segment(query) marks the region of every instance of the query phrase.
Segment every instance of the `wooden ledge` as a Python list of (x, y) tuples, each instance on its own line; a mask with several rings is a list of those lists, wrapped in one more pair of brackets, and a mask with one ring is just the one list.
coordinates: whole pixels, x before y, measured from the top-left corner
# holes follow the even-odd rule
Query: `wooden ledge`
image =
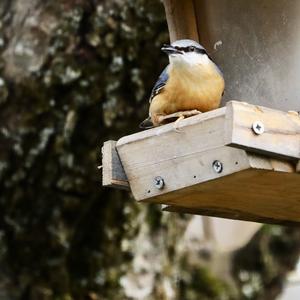
[[(170, 210), (177, 207), (179, 211), (213, 214), (217, 216), (271, 223), (277, 223), (300, 222), (300, 176), (296, 169), (296, 165), (300, 158), (300, 119), (297, 113), (280, 111), (236, 101), (230, 101), (225, 107), (180, 121), (179, 128), (180, 132), (176, 132), (171, 124), (123, 137), (115, 144), (110, 143), (109, 154), (116, 147), (120, 160), (114, 165), (126, 171), (122, 174), (122, 187), (130, 187), (135, 200), (169, 205)], [(106, 178), (104, 185), (118, 186), (118, 172), (112, 172), (113, 164), (104, 154), (103, 170), (104, 174), (108, 171), (112, 178), (111, 182)]]

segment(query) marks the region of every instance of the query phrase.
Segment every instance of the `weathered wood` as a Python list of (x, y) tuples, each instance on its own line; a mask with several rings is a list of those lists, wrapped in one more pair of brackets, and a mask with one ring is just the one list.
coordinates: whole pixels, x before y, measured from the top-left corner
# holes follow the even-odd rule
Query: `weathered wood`
[[(227, 125), (226, 140), (228, 145), (258, 153), (263, 153), (288, 159), (300, 159), (300, 118), (298, 113), (285, 112), (242, 102), (231, 101), (226, 104), (226, 118), (229, 123)], [(258, 136), (252, 129), (253, 124), (258, 121), (264, 126), (264, 132)]]
[(246, 221), (262, 223), (275, 224), (287, 226), (299, 226), (299, 221), (295, 222), (296, 221), (284, 220), (280, 220), (272, 218), (268, 218), (264, 216), (260, 216), (251, 214), (245, 211), (241, 211), (230, 209), (225, 208), (221, 209), (217, 207), (195, 208), (189, 208), (180, 206), (168, 205), (164, 205), (162, 210), (168, 212), (189, 214), (214, 217), (239, 220)]
[(117, 152), (116, 149), (116, 141), (108, 141), (103, 144), (102, 150), (102, 180), (103, 186), (125, 189), (130, 189), (128, 181)]
[[(223, 147), (227, 145), (238, 148), (266, 154), (281, 158), (294, 159), (300, 159), (300, 119), (298, 115), (278, 111), (241, 102), (231, 101), (225, 107), (182, 120), (179, 126), (180, 133), (175, 131), (172, 124), (170, 124), (121, 138), (117, 143), (117, 148), (135, 197), (140, 200), (154, 196), (152, 193), (160, 194), (161, 192), (149, 187), (156, 176), (168, 176), (170, 172), (175, 179), (170, 180), (164, 192), (170, 192), (194, 184), (195, 181), (185, 180), (187, 173), (197, 176), (197, 170), (204, 166), (203, 160), (211, 164), (213, 160), (218, 160), (226, 151), (232, 153), (232, 161), (235, 154), (240, 155), (244, 152), (236, 152)], [(264, 131), (260, 136), (254, 133), (252, 126), (255, 121), (261, 121), (264, 125)], [(215, 179), (206, 173), (202, 176), (207, 176), (207, 180)], [(235, 167), (234, 172), (240, 171)]]
[(211, 24), (208, 23), (207, 13), (212, 13), (208, 11), (208, 5), (207, 1), (199, 0), (194, 0), (194, 4), (196, 20), (197, 27), (199, 35), (199, 40), (202, 45), (208, 50), (210, 54), (212, 54), (216, 51), (213, 47), (217, 40), (212, 40), (211, 37)]
[[(111, 142), (107, 152), (117, 154), (112, 151), (116, 147), (129, 182), (135, 200), (175, 206), (177, 210), (211, 215), (263, 222), (287, 224), (289, 222), (300, 222), (300, 180), (299, 167), (295, 167), (300, 158), (300, 119), (297, 113), (287, 113), (241, 102), (231, 101), (225, 107), (182, 120), (178, 126), (179, 132), (174, 130), (173, 124), (169, 124), (121, 138), (116, 144)], [(107, 185), (120, 185), (117, 181), (120, 175), (110, 175), (111, 179), (104, 179)], [(257, 134), (252, 127), (257, 120), (264, 125), (264, 130)], [(165, 185), (161, 189), (155, 184), (155, 180), (158, 175), (163, 179)], [(107, 164), (113, 164), (113, 154), (108, 154)], [(108, 174), (113, 173), (107, 166)], [(215, 168), (217, 160), (220, 168)]]
[[(199, 158), (199, 154), (204, 153), (208, 156), (212, 156), (212, 150), (224, 144), (222, 132), (224, 124), (225, 108), (216, 110), (183, 120), (179, 125), (180, 132), (176, 132), (172, 124), (170, 124), (121, 138), (117, 143), (117, 148), (129, 181), (134, 197), (138, 200), (144, 199), (156, 194), (160, 194), (160, 191), (152, 188), (154, 179), (157, 176), (167, 177), (170, 172), (173, 177), (174, 174), (176, 180), (169, 180), (167, 184), (168, 188), (163, 191), (167, 192), (178, 189), (187, 185), (199, 182), (199, 170), (208, 162), (206, 157), (204, 162)], [(185, 178), (186, 172), (192, 172), (196, 179), (188, 177), (188, 182)], [(209, 160), (214, 160), (219, 156), (216, 154)], [(233, 153), (240, 152), (236, 149), (230, 149)], [(211, 176), (211, 174), (203, 174), (203, 176)]]
[[(169, 124), (156, 128), (121, 138), (116, 145), (130, 184), (135, 199), (141, 201), (171, 205), (187, 211), (227, 216), (231, 218), (274, 223), (300, 222), (300, 174), (296, 172), (296, 164), (299, 159), (300, 145), (300, 122), (298, 114), (282, 112), (241, 102), (232, 101), (222, 108), (183, 120), (179, 124), (180, 133), (174, 130), (173, 124)], [(253, 131), (252, 126), (257, 120), (264, 124), (264, 131), (259, 135)], [(159, 190), (155, 184), (155, 179), (158, 175), (164, 179), (164, 187)], [(222, 170), (218, 173), (213, 165), (216, 160), (222, 163)]]
[(259, 222), (284, 224), (287, 225), (300, 223), (300, 187), (299, 189), (300, 178), (299, 174), (295, 173), (295, 167), (293, 163), (278, 160), (274, 160), (251, 154), (247, 154), (249, 161), (250, 168), (221, 178), (221, 179), (209, 181), (177, 191), (147, 199), (147, 202), (168, 204), (163, 209), (165, 210), (207, 215)]
[(180, 39), (184, 39), (189, 38), (199, 42), (199, 38), (196, 17), (195, 5), (193, 0), (184, 0), (186, 1), (178, 0), (163, 0), (164, 5), (167, 19), (168, 26), (170, 37), (171, 42)]
[[(228, 147), (224, 147), (210, 148), (206, 150), (197, 151), (198, 149), (188, 152), (184, 152), (185, 145), (183, 141), (179, 147), (183, 152), (182, 154), (178, 153), (177, 156), (170, 156), (170, 158), (163, 159), (159, 153), (155, 153), (151, 154), (151, 148), (142, 150), (145, 155), (146, 159), (135, 164), (127, 165), (128, 157), (125, 155), (131, 152), (123, 152), (125, 149), (118, 148), (122, 160), (127, 174), (134, 197), (138, 200), (147, 200), (148, 198), (157, 196), (175, 191), (180, 194), (180, 190), (206, 181), (214, 179), (243, 170), (249, 168), (246, 153), (241, 150)], [(154, 187), (154, 180), (156, 176), (160, 176), (164, 179), (165, 185), (164, 189), (160, 190)], [(221, 161), (223, 165), (223, 170), (220, 174), (215, 172), (213, 168), (213, 163), (217, 160)], [(175, 148), (173, 143), (169, 146), (177, 149), (178, 143)], [(155, 159), (155, 154), (158, 159), (153, 161), (151, 156)], [(139, 153), (133, 152), (136, 157)], [(147, 158), (149, 156), (149, 164)], [(192, 148), (194, 146), (188, 145)]]

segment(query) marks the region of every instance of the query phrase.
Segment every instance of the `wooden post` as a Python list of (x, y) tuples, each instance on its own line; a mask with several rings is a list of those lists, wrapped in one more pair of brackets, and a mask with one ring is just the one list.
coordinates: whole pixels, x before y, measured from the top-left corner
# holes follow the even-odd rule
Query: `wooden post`
[(195, 5), (193, 0), (163, 0), (164, 5), (167, 19), (170, 37), (170, 41), (172, 42), (179, 39), (192, 39), (199, 42), (199, 36), (198, 32), (196, 15)]

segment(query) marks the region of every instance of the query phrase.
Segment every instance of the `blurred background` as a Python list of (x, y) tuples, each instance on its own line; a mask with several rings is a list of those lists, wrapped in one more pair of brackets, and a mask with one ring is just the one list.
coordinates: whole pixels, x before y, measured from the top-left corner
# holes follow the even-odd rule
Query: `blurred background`
[(147, 114), (149, 94), (156, 79), (167, 62), (167, 58), (159, 51), (162, 44), (168, 42), (168, 32), (162, 3), (158, 0), (0, 0), (0, 300), (23, 299), (59, 300), (180, 299), (280, 299), (289, 300), (300, 299), (298, 286), (299, 278), (296, 271), (287, 277), (296, 267), (300, 248), (300, 232), (298, 228), (266, 225), (171, 213), (162, 213), (159, 206), (136, 204), (129, 193), (101, 188), (101, 173), (96, 167), (101, 164), (101, 146), (105, 140), (114, 139), (138, 131), (138, 124)]

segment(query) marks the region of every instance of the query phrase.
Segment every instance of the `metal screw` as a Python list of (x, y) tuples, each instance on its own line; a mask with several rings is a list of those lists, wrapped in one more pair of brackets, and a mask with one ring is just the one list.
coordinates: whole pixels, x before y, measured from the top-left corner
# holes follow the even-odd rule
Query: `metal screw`
[(212, 165), (213, 168), (216, 173), (221, 173), (223, 170), (223, 165), (219, 160), (215, 160)]
[(156, 188), (160, 190), (163, 189), (164, 185), (165, 185), (164, 180), (161, 176), (158, 176), (154, 178), (154, 184)]
[(255, 121), (252, 125), (252, 129), (255, 134), (260, 135), (264, 133), (264, 125), (263, 123), (259, 121)]

